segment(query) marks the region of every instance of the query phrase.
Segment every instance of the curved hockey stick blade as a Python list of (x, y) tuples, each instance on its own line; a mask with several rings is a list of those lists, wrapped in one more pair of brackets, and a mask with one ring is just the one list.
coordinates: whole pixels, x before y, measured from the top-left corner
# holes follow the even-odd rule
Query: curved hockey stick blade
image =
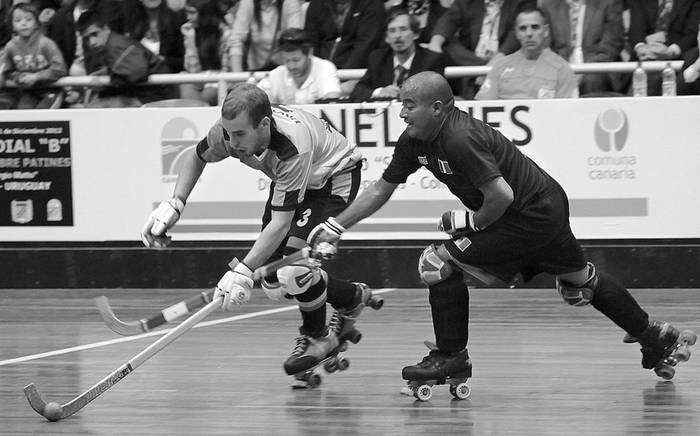
[(95, 304), (106, 325), (113, 331), (121, 335), (128, 336), (147, 332), (190, 313), (199, 308), (212, 301), (214, 291), (210, 290), (207, 292), (202, 292), (183, 301), (181, 301), (149, 317), (135, 321), (126, 322), (117, 318), (112, 309), (108, 301), (107, 297), (103, 296), (95, 298)]
[(95, 304), (105, 324), (113, 331), (121, 335), (127, 336), (139, 334), (148, 331), (142, 324), (141, 321), (137, 321), (125, 322), (117, 318), (112, 309), (106, 296), (95, 297)]
[(219, 308), (223, 297), (211, 302), (152, 344), (83, 393), (67, 403), (60, 406), (60, 415), (47, 416), (46, 408), (47, 403), (32, 382), (24, 388), (25, 395), (31, 406), (37, 413), (52, 421), (57, 421), (71, 416), (132, 372), (142, 364), (158, 353), (168, 345), (184, 334), (202, 320)]

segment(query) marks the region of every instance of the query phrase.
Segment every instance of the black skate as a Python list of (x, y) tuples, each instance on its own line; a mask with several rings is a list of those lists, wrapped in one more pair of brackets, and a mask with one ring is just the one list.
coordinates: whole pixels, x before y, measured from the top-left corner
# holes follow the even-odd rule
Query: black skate
[(378, 311), (383, 305), (383, 299), (378, 296), (374, 296), (365, 283), (356, 283), (359, 301), (353, 308), (334, 310), (329, 323), (329, 331), (337, 337), (338, 345), (330, 351), (327, 356), (312, 366), (294, 374), (293, 388), (315, 388), (321, 384), (322, 378), (317, 369), (321, 367), (329, 374), (338, 371), (344, 371), (349, 367), (350, 361), (342, 355), (348, 348), (348, 343), (357, 344), (362, 338), (361, 332), (355, 328), (356, 321), (365, 305)]
[(383, 307), (384, 299), (380, 296), (375, 296), (367, 285), (363, 283), (354, 283), (356, 287), (356, 302), (352, 308), (340, 308), (334, 311), (330, 321), (331, 327), (336, 333), (339, 339), (339, 343), (348, 340), (355, 344), (361, 339), (361, 333), (354, 327), (365, 305), (375, 310), (379, 310)]
[(641, 344), (642, 360), (642, 367), (648, 369), (653, 369), (656, 374), (666, 380), (671, 380), (675, 374), (675, 366), (682, 362), (689, 361), (691, 354), (690, 347), (696, 343), (697, 336), (692, 330), (685, 330), (681, 331), (668, 323), (656, 321), (652, 321), (639, 338), (634, 338), (629, 335), (625, 336), (624, 342), (632, 342), (637, 341)]
[(432, 396), (432, 386), (437, 385), (449, 384), (450, 393), (456, 398), (462, 400), (470, 396), (471, 391), (467, 383), (472, 374), (472, 366), (466, 349), (450, 355), (441, 354), (435, 345), (425, 340), (426, 345), (431, 351), (422, 361), (415, 365), (404, 367), (402, 371), (402, 378), (407, 381), (407, 386), (401, 389), (402, 394), (412, 396), (421, 401), (428, 401)]

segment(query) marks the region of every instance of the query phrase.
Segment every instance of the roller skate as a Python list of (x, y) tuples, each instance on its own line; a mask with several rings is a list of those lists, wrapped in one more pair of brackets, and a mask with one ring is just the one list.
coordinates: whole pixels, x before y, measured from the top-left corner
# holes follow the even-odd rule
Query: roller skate
[(331, 359), (338, 354), (340, 346), (335, 331), (328, 329), (326, 335), (315, 338), (305, 334), (302, 334), (296, 338), (293, 352), (283, 364), (284, 369), (287, 374), (294, 376), (295, 381), (292, 386), (296, 388), (299, 381), (309, 386), (301, 386), (303, 387), (314, 387), (320, 384), (321, 380), (320, 376), (314, 372), (317, 367), (326, 363)]
[(382, 297), (373, 295), (371, 291), (367, 285), (363, 283), (354, 283), (356, 287), (356, 292), (355, 301), (352, 307), (347, 309), (341, 308), (334, 311), (329, 324), (335, 331), (340, 343), (344, 342), (348, 340), (354, 344), (358, 343), (361, 338), (361, 333), (354, 327), (360, 314), (366, 305), (375, 310), (379, 310), (383, 305), (384, 301)]
[(347, 370), (351, 361), (340, 354), (347, 350), (348, 342), (356, 344), (361, 340), (362, 335), (360, 331), (355, 328), (355, 323), (365, 305), (377, 310), (383, 306), (383, 299), (378, 296), (374, 296), (366, 285), (362, 283), (355, 283), (357, 289), (355, 302), (352, 308), (334, 310), (329, 323), (329, 334), (335, 334), (338, 344), (321, 360), (312, 366), (294, 374), (295, 380), (291, 387), (298, 388), (313, 388), (319, 386), (322, 381), (321, 375), (317, 372), (317, 368), (321, 367), (328, 373)]
[(691, 330), (680, 330), (665, 322), (652, 321), (637, 339), (627, 334), (623, 340), (628, 343), (639, 342), (641, 346), (643, 369), (653, 369), (658, 376), (666, 380), (671, 380), (675, 374), (675, 366), (690, 359), (691, 354), (690, 347), (696, 343), (697, 335)]
[(466, 349), (449, 355), (441, 354), (435, 345), (425, 340), (426, 345), (431, 351), (419, 364), (404, 367), (402, 371), (402, 378), (407, 381), (407, 386), (401, 389), (401, 393), (408, 396), (412, 396), (421, 401), (429, 401), (433, 393), (432, 386), (437, 385), (449, 384), (450, 393), (457, 399), (463, 400), (470, 396), (471, 391), (467, 383), (472, 374), (472, 366)]
[(347, 350), (348, 345), (345, 340), (336, 347), (323, 359), (311, 367), (294, 374), (294, 380), (291, 385), (293, 389), (317, 388), (322, 382), (322, 377), (318, 370), (321, 366), (327, 373), (333, 373), (337, 371), (343, 371), (347, 369), (350, 363), (349, 359), (341, 356), (341, 353)]

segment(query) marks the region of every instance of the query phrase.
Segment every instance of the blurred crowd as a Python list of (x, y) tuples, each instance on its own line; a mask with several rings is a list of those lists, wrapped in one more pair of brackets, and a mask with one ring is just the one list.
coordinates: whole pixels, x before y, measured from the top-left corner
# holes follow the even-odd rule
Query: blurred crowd
[[(135, 107), (166, 101), (186, 101), (215, 106), (222, 91), (217, 83), (137, 86), (154, 73), (267, 72), (256, 84), (267, 92), (273, 103), (302, 104), (329, 101), (355, 102), (396, 99), (403, 79), (426, 69), (443, 73), (446, 66), (492, 66), (488, 76), (449, 79), (456, 96), (463, 99), (549, 98), (633, 95), (632, 74), (615, 72), (575, 74), (570, 66), (589, 62), (646, 61), (684, 61), (681, 70), (674, 73), (678, 94), (700, 94), (698, 47), (700, 43), (700, 0), (121, 0), (119, 0), (0, 0), (0, 108)], [(50, 87), (51, 82), (65, 76), (108, 75), (110, 84), (96, 87)], [(646, 95), (662, 95), (665, 79), (660, 72), (649, 72), (646, 78)], [(366, 69), (362, 79), (341, 81), (337, 74), (340, 69)]]

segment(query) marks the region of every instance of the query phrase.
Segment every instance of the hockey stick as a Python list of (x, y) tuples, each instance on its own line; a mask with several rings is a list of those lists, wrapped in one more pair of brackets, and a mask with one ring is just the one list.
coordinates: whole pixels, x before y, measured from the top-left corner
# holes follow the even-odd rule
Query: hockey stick
[[(115, 315), (106, 296), (95, 297), (95, 304), (105, 324), (113, 331), (121, 335), (130, 336), (147, 332), (187, 314), (211, 301), (214, 290), (204, 292), (173, 305), (152, 316), (135, 321), (122, 321)], [(317, 259), (318, 255), (308, 247), (306, 247), (284, 258), (260, 267), (253, 273), (253, 280), (259, 280), (282, 267), (307, 259)]]
[(311, 259), (316, 261), (320, 261), (321, 257), (320, 255), (309, 247), (304, 247), (304, 248), (276, 261), (271, 262), (256, 269), (253, 274), (252, 278), (256, 281), (261, 279), (270, 274), (285, 266), (287, 266), (303, 260)]
[(105, 392), (118, 382), (155, 355), (221, 306), (222, 296), (207, 304), (207, 305), (184, 321), (178, 326), (145, 349), (86, 391), (66, 404), (48, 403), (48, 411), (47, 404), (33, 383), (28, 384), (24, 389), (25, 394), (32, 408), (38, 413), (51, 421), (56, 421), (67, 418), (80, 410), (97, 397)]
[(95, 297), (95, 303), (97, 308), (105, 324), (113, 331), (121, 335), (127, 336), (144, 333), (183, 316), (211, 302), (214, 291), (213, 289), (207, 292), (202, 292), (183, 301), (177, 303), (167, 308), (152, 316), (135, 321), (130, 321), (126, 322), (119, 319), (114, 313), (106, 296)]

